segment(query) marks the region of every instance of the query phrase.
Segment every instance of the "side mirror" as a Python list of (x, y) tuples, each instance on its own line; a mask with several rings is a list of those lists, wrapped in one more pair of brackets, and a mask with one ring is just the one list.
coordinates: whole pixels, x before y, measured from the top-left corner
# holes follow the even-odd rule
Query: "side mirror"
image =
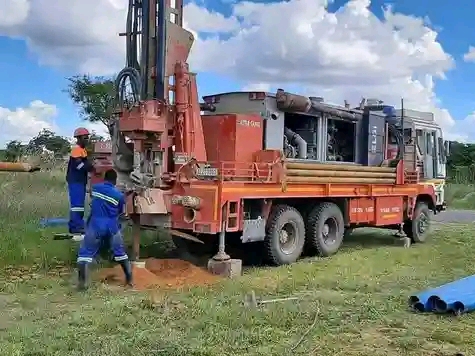
[(444, 149), (445, 155), (446, 157), (450, 156), (450, 142), (446, 140), (444, 142)]

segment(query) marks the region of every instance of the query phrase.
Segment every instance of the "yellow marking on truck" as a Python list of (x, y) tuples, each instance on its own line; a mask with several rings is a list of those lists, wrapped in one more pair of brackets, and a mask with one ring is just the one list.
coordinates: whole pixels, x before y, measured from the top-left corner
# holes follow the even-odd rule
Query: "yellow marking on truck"
[(380, 216), (385, 219), (390, 219), (399, 217), (399, 215), (397, 214), (384, 214)]

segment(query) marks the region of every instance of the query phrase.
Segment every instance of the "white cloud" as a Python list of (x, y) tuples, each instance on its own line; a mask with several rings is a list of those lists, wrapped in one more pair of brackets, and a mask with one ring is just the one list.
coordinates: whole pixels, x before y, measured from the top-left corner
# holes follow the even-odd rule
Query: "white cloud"
[(232, 31), (239, 28), (240, 24), (236, 17), (227, 18), (222, 14), (217, 12), (213, 12), (205, 8), (199, 6), (195, 3), (190, 3), (185, 6), (184, 13), (187, 19), (193, 20), (193, 25), (192, 27), (193, 31), (198, 32), (219, 33)]
[(92, 133), (93, 132), (96, 134), (101, 136), (107, 139), (110, 137), (107, 127), (102, 123), (92, 123), (86, 122), (88, 123), (84, 123), (85, 127)]
[[(40, 63), (47, 65), (67, 67), (83, 72), (100, 75), (112, 74), (118, 70), (123, 63), (125, 50), (124, 39), (119, 37), (118, 33), (124, 31), (127, 0), (72, 0), (68, 2), (52, 0), (0, 0), (0, 35), (22, 38), (26, 40), (30, 49), (39, 56)], [(2, 12), (9, 16), (1, 16)]]
[(245, 91), (257, 91), (268, 92), (272, 89), (271, 88), (270, 84), (266, 83), (251, 83), (246, 85), (240, 90)]
[(28, 0), (0, 0), (0, 25), (4, 26), (9, 27), (15, 26), (23, 23), (27, 19), (30, 8), (30, 4)]
[(470, 114), (466, 116), (463, 120), (458, 120), (455, 124), (452, 131), (455, 134), (450, 138), (453, 140), (467, 143), (474, 142), (475, 134), (475, 111)]
[[(414, 109), (432, 111), (449, 136), (455, 136), (459, 127), (434, 93), (434, 80), (445, 78), (445, 73), (454, 67), (453, 58), (445, 52), (437, 37), (437, 31), (431, 28), (428, 20), (393, 12), (391, 7), (384, 8), (384, 19), (377, 18), (369, 9), (370, 0), (352, 0), (334, 13), (326, 10), (327, 0), (291, 0), (271, 3), (245, 1), (232, 3), (232, 14), (228, 16), (207, 10), (200, 2), (190, 3), (184, 7), (184, 23), (197, 37), (190, 59), (192, 70), (222, 73), (259, 88), (291, 87), (298, 88), (301, 93), (324, 97), (329, 101), (343, 103), (344, 98), (355, 104), (363, 97), (376, 97), (396, 105), (404, 96), (406, 106)], [(127, 0), (72, 0), (65, 2), (49, 0), (17, 0), (8, 2), (10, 14), (8, 19), (0, 18), (0, 34), (26, 38), (31, 50), (37, 53), (41, 62), (49, 65), (74, 67), (80, 72), (104, 75), (116, 72), (124, 63), (124, 40), (116, 35), (124, 30)], [(209, 33), (205, 38), (196, 35), (204, 32)], [(8, 3), (0, 0), (0, 9)]]
[[(433, 111), (437, 120), (449, 136), (454, 134), (455, 123), (449, 112), (441, 106), (434, 92), (434, 79), (445, 79), (444, 74), (454, 66), (453, 58), (445, 51), (437, 39), (437, 32), (429, 27), (426, 20), (393, 12), (390, 6), (384, 10), (384, 20), (379, 20), (369, 9), (370, 2), (366, 0), (352, 0), (333, 14), (326, 10), (326, 0), (292, 0), (287, 2), (269, 3), (240, 2), (234, 5), (232, 17), (242, 18), (241, 28), (233, 32), (224, 40), (217, 38), (199, 39), (192, 51), (191, 62), (193, 69), (198, 71), (213, 70), (253, 83), (275, 87), (300, 87), (303, 93), (315, 96), (322, 96), (329, 101), (343, 103), (344, 98), (355, 104), (363, 97), (376, 97), (397, 106), (403, 96), (406, 106), (418, 110)], [(187, 23), (194, 29), (193, 18)]]
[(475, 62), (475, 47), (471, 46), (469, 46), (468, 52), (464, 54), (463, 58), (465, 62)]
[(39, 132), (43, 129), (55, 129), (54, 119), (58, 113), (56, 106), (45, 103), (39, 100), (35, 100), (30, 103), (28, 107), (12, 109), (0, 107), (0, 147), (2, 147), (8, 142), (12, 140), (18, 140), (23, 142), (27, 142)]

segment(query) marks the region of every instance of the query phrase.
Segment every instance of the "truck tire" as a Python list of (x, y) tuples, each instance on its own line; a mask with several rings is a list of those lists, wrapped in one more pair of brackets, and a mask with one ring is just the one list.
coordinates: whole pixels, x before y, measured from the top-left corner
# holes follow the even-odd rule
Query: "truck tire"
[(302, 253), (305, 241), (305, 223), (300, 213), (295, 208), (285, 205), (276, 205), (272, 210), (266, 228), (266, 236), (264, 242), (265, 259), (268, 263), (279, 266), (296, 262)]
[(416, 205), (413, 216), (413, 219), (405, 222), (403, 228), (405, 234), (410, 238), (413, 243), (425, 243), (430, 233), (431, 217), (430, 210), (427, 204), (422, 202), (420, 202)]
[(337, 252), (342, 244), (345, 230), (343, 215), (340, 208), (334, 203), (327, 202), (319, 204), (313, 208), (308, 217), (306, 229), (306, 243), (309, 254), (325, 257), (331, 256)]

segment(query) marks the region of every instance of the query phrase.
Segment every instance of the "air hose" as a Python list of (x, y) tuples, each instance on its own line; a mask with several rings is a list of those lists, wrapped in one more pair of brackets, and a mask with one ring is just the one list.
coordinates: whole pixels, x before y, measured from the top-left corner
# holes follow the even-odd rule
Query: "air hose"
[[(134, 104), (139, 102), (142, 86), (142, 81), (140, 73), (140, 67), (138, 59), (138, 33), (140, 17), (139, 12), (139, 3), (135, 0), (130, 0), (129, 2), (126, 23), (126, 67), (119, 72), (115, 81), (115, 97), (116, 103), (119, 108), (123, 108), (127, 101), (127, 104)], [(126, 100), (126, 87), (127, 79), (129, 80), (131, 88), (131, 98), (132, 102), (127, 98)]]
[[(116, 108), (120, 110), (138, 103), (141, 99), (142, 83), (138, 53), (139, 45), (138, 41), (140, 16), (139, 10), (141, 6), (141, 0), (129, 0), (126, 23), (126, 67), (119, 72), (114, 82), (115, 100)], [(112, 138), (112, 149), (114, 160), (114, 166), (120, 174), (128, 175), (133, 170), (133, 153), (127, 146), (124, 135), (119, 131), (117, 120), (112, 120), (109, 128)], [(130, 82), (131, 92), (127, 94), (127, 80)]]
[(136, 69), (132, 67), (126, 67), (120, 71), (115, 81), (116, 102), (120, 108), (124, 108), (126, 101), (126, 83), (128, 78), (131, 86), (131, 96), (132, 102), (128, 101), (128, 104), (135, 104), (139, 102), (140, 98), (141, 86), (142, 86), (140, 72)]

